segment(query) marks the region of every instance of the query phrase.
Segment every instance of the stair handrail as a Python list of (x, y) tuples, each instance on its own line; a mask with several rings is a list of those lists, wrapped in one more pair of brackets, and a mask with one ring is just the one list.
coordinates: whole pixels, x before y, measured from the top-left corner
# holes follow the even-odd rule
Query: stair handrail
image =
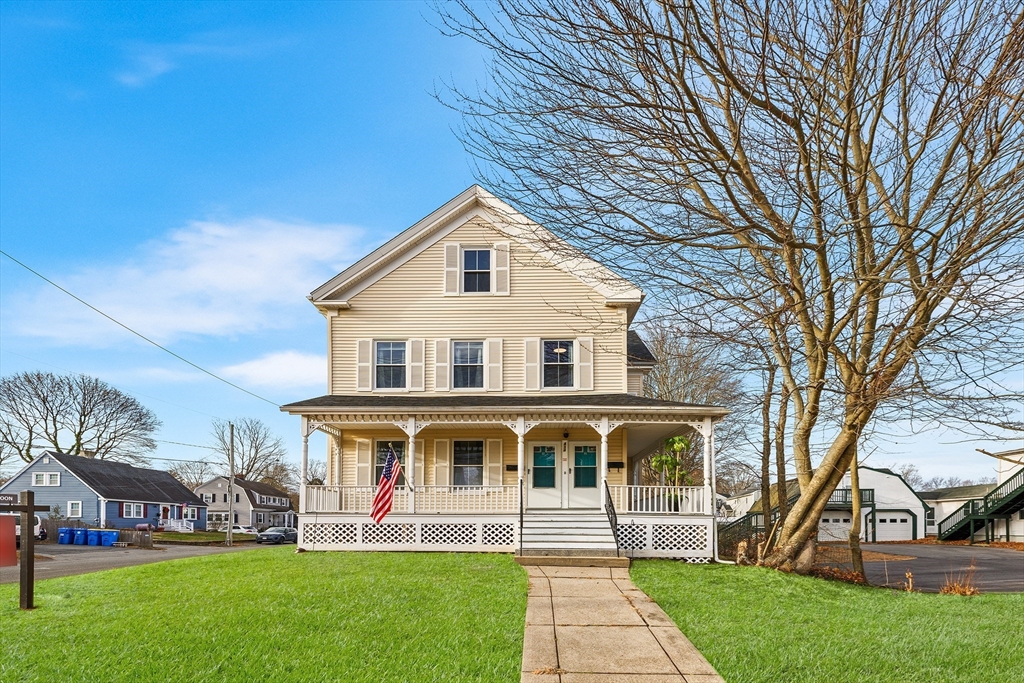
[(983, 499), (971, 499), (958, 508), (945, 518), (938, 523), (938, 535), (940, 539), (945, 534), (957, 527), (971, 515), (983, 509)]
[(523, 479), (520, 477), (518, 481), (519, 485), (519, 538), (520, 556), (523, 556), (523, 537), (524, 515), (523, 492)]
[(983, 509), (987, 511), (1003, 501), (1009, 494), (1024, 486), (1024, 467), (1018, 471), (1018, 472), (984, 496), (984, 502)]
[(605, 492), (605, 509), (611, 529), (616, 547), (616, 556), (620, 556), (620, 547), (618, 530), (617, 515), (609, 486), (606, 479), (603, 483)]

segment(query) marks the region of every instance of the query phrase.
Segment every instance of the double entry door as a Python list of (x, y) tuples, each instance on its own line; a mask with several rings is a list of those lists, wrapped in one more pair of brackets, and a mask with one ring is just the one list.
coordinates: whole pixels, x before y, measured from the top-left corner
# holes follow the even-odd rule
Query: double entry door
[(529, 442), (527, 450), (527, 471), (528, 481), (527, 504), (528, 508), (596, 508), (600, 506), (600, 486), (598, 444), (588, 442), (573, 442), (564, 440), (559, 442)]

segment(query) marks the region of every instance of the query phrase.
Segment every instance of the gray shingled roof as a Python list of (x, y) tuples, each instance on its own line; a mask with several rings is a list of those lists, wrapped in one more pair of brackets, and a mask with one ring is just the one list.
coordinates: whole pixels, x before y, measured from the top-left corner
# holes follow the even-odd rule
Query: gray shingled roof
[(168, 503), (177, 504), (186, 503), (190, 506), (207, 507), (205, 503), (179, 481), (166, 471), (134, 467), (124, 463), (59, 453), (50, 451), (45, 454), (59, 462), (104, 499), (115, 501), (133, 501), (151, 503)]
[(347, 408), (359, 410), (372, 409), (420, 409), (494, 408), (505, 409), (555, 408), (658, 408), (662, 409), (681, 408), (706, 408), (715, 412), (726, 412), (724, 408), (717, 406), (674, 402), (627, 394), (586, 394), (554, 395), (545, 393), (537, 395), (474, 395), (463, 394), (439, 396), (435, 395), (375, 395), (367, 393), (352, 395), (327, 395), (283, 405), (282, 410), (309, 408)]
[(979, 498), (983, 497), (995, 488), (996, 484), (981, 484), (966, 486), (950, 487), (920, 492), (919, 497), (925, 500), (955, 499), (958, 498)]
[[(270, 509), (282, 511), (287, 511), (291, 509), (289, 494), (285, 491), (276, 488), (268, 484), (246, 480), (240, 477), (236, 476), (234, 480), (236, 486), (241, 487), (246, 493), (252, 505), (263, 509)], [(283, 498), (289, 502), (284, 505), (279, 505), (259, 504), (254, 494), (266, 496), (273, 496)]]
[(630, 366), (643, 366), (656, 364), (657, 360), (638, 333), (630, 329), (627, 333), (627, 364)]

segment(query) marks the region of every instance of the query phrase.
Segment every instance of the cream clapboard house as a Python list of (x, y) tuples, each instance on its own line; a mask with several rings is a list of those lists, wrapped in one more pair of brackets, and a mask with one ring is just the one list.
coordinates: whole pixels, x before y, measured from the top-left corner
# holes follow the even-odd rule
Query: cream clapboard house
[[(713, 425), (729, 412), (719, 407), (670, 403), (641, 396), (642, 377), (655, 361), (629, 326), (644, 296), (638, 288), (591, 259), (552, 252), (555, 236), (475, 185), (315, 290), (308, 298), (327, 321), (328, 362), (327, 395), (283, 406), (282, 410), (301, 417), (305, 471), (309, 436), (316, 429), (329, 435), (327, 484), (301, 488), (299, 545), (307, 550), (374, 549), (512, 551), (534, 554), (561, 553), (616, 554), (616, 540), (608, 508), (614, 507), (619, 546), (624, 554), (706, 559), (713, 556)], [(670, 436), (691, 430), (703, 433), (708, 476), (701, 487), (644, 487), (629, 479), (634, 465)], [(390, 443), (401, 459), (404, 474), (396, 491), (393, 512), (378, 526), (367, 515)]]

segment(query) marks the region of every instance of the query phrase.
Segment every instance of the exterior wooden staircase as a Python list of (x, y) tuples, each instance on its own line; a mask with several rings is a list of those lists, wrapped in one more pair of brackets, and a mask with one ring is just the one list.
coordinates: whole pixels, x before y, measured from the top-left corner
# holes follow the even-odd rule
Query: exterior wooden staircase
[(938, 539), (943, 540), (954, 540), (969, 539), (973, 542), (974, 535), (982, 527), (986, 533), (986, 541), (996, 540), (994, 522), (1000, 519), (1007, 520), (1007, 529), (1012, 515), (1024, 508), (1024, 467), (1006, 481), (987, 494), (984, 498), (970, 500), (938, 523)]

